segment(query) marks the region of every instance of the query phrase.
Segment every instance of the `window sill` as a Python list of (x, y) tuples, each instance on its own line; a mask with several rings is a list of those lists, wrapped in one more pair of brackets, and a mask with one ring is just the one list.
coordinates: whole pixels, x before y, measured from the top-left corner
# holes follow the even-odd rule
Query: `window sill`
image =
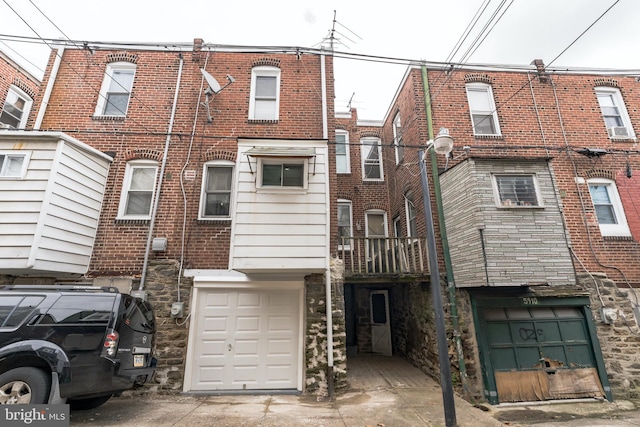
[(279, 120), (277, 119), (249, 119), (248, 122), (250, 124), (278, 124)]
[(630, 136), (626, 137), (622, 136), (615, 137), (617, 136), (609, 137), (609, 139), (613, 142), (627, 142), (634, 143), (638, 141), (638, 138), (634, 136)]
[(309, 189), (298, 187), (293, 188), (283, 187), (257, 187), (256, 190), (257, 193), (272, 194), (307, 194)]
[(231, 219), (230, 217), (228, 218), (199, 218), (196, 220), (198, 225), (218, 225), (220, 224), (227, 225), (231, 223)]
[(497, 205), (495, 206), (499, 209), (544, 209), (544, 206), (536, 205), (537, 206), (531, 205)]
[(94, 115), (90, 118), (92, 118), (92, 120), (101, 121), (124, 121), (126, 118), (126, 116), (119, 116), (99, 115)]
[(496, 135), (490, 134), (474, 134), (474, 138), (476, 139), (480, 139), (499, 140), (504, 140), (504, 135), (500, 134), (494, 134)]
[(631, 236), (616, 236), (610, 235), (612, 236), (603, 235), (603, 240), (614, 241), (633, 241), (633, 237)]
[(128, 218), (120, 217), (115, 219), (115, 223), (118, 224), (139, 224), (144, 225), (149, 223), (151, 219), (142, 219)]

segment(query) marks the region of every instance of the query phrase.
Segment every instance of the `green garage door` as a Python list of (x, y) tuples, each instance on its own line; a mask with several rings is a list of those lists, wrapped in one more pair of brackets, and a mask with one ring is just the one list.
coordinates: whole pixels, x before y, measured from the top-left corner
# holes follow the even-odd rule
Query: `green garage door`
[(598, 367), (599, 347), (594, 348), (584, 306), (496, 306), (491, 303), (489, 307), (477, 307), (481, 334), (480, 338), (485, 378), (493, 402), (533, 401), (588, 397), (606, 397)]

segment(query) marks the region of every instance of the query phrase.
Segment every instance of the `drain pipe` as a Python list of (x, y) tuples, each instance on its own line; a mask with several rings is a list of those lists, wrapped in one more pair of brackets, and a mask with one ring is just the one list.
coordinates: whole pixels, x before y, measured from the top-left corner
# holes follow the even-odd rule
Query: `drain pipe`
[[(326, 258), (325, 283), (325, 287), (327, 338), (327, 360), (328, 364), (327, 373), (327, 380), (328, 394), (329, 398), (333, 398), (334, 394), (334, 361), (333, 332), (332, 303), (331, 274), (331, 261), (330, 252), (331, 238), (330, 215), (331, 200), (330, 197), (328, 173), (325, 174), (326, 186), (325, 198), (326, 222), (326, 228), (325, 239), (327, 251)], [(323, 48), (323, 52), (320, 56), (321, 66), (321, 79), (323, 134), (323, 139), (328, 140), (328, 118), (327, 107), (326, 84), (326, 62)]]
[(151, 215), (151, 221), (149, 227), (148, 236), (143, 264), (139, 288), (139, 291), (143, 291), (146, 278), (149, 259), (149, 254), (152, 243), (153, 232), (156, 218), (164, 175), (171, 138), (171, 134), (174, 122), (179, 92), (184, 60), (181, 52), (179, 55), (180, 60), (177, 80), (173, 103), (169, 125), (167, 133), (163, 155), (156, 194)]
[[(430, 150), (430, 161), (432, 168), (432, 177), (434, 185), (434, 193), (436, 201), (438, 214), (438, 221), (440, 228), (441, 240), (446, 270), (447, 284), (450, 306), (450, 310), (453, 328), (453, 335), (455, 342), (455, 347), (458, 359), (460, 378), (461, 383), (465, 397), (470, 395), (468, 381), (459, 325), (459, 318), (457, 310), (456, 295), (456, 290), (449, 248), (442, 202), (442, 197), (439, 179), (439, 175), (435, 150)], [(421, 70), (424, 89), (429, 140), (433, 140), (433, 127), (431, 103), (429, 84), (426, 66), (422, 65)]]
[(35, 130), (39, 130), (43, 120), (48, 104), (57, 75), (65, 48), (62, 46), (57, 49), (56, 56), (55, 60), (52, 67), (44, 94), (40, 106), (33, 128)]

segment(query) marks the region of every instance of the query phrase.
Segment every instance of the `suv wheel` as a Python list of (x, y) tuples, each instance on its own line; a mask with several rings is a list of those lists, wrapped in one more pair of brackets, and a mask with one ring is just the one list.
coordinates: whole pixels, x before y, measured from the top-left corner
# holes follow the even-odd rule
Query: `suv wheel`
[(0, 404), (42, 404), (47, 402), (50, 388), (50, 378), (45, 372), (37, 368), (25, 367), (21, 367), (6, 372), (0, 375)]
[(111, 398), (111, 395), (107, 395), (105, 396), (101, 396), (92, 398), (80, 399), (68, 399), (67, 403), (70, 405), (70, 409), (75, 410), (84, 410), (93, 409), (103, 404)]

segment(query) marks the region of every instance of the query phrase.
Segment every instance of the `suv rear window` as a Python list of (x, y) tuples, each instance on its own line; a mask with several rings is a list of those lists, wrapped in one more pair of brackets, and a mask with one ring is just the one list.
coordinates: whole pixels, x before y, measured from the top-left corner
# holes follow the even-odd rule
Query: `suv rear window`
[(43, 296), (2, 296), (0, 303), (0, 327), (14, 327), (20, 325), (23, 321), (29, 317), (44, 298)]
[(72, 324), (76, 323), (87, 324), (107, 324), (111, 316), (115, 297), (96, 297), (91, 299), (91, 304), (88, 304), (86, 293), (85, 295), (62, 295), (52, 306), (44, 317), (40, 320), (39, 324)]
[(152, 333), (155, 331), (154, 316), (151, 306), (147, 303), (139, 299), (130, 297), (126, 297), (124, 301), (125, 312), (124, 317), (124, 323), (132, 329), (139, 332)]

